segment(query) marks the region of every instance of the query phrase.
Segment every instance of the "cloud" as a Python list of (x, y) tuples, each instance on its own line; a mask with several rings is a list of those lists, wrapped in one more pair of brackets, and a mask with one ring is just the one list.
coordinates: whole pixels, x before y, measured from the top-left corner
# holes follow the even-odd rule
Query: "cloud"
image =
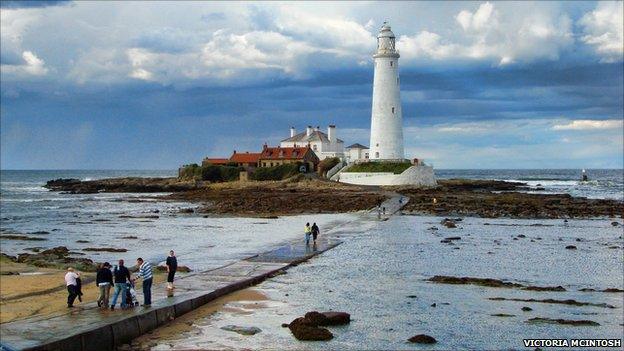
[(435, 32), (424, 30), (413, 36), (407, 35), (400, 36), (398, 46), (403, 57), (409, 60), (420, 60), (424, 59), (454, 61), (461, 60), (469, 60), (474, 61), (489, 60), (499, 65), (507, 65), (516, 62), (531, 62), (542, 59), (549, 60), (558, 60), (562, 51), (573, 45), (572, 20), (565, 14), (557, 12), (537, 11), (525, 13), (519, 16), (515, 13), (516, 9), (503, 3), (495, 5), (487, 2), (482, 4), (474, 11), (462, 10), (454, 18), (459, 30), (454, 39), (446, 38)]
[(557, 124), (552, 127), (553, 130), (591, 130), (614, 129), (623, 129), (623, 120), (611, 119), (613, 120), (576, 120), (561, 124)]
[(623, 60), (624, 46), (624, 6), (622, 1), (614, 1), (612, 2), (600, 2), (593, 11), (586, 14), (579, 20), (579, 24), (583, 27), (584, 35), (580, 38), (585, 43), (593, 47), (598, 55), (606, 62), (613, 62)]
[(30, 51), (24, 51), (22, 54), (23, 63), (15, 65), (6, 64), (2, 64), (0, 68), (4, 74), (9, 74), (21, 76), (42, 76), (48, 74), (48, 68), (45, 67), (45, 62)]

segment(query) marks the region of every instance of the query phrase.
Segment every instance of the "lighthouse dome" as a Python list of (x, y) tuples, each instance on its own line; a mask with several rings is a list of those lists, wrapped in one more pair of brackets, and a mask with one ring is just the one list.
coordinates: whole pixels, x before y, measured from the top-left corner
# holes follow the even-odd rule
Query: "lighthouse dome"
[(379, 33), (378, 38), (395, 38), (395, 36), (391, 29), (390, 25), (386, 22), (385, 21), (383, 25), (381, 28)]

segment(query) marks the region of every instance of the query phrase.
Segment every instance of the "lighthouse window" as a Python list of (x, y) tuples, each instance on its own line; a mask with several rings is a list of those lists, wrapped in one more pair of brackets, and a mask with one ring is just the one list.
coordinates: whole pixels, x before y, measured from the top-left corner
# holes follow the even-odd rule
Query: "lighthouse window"
[(395, 111), (395, 107), (392, 107), (392, 112), (394, 115)]
[(376, 158), (379, 158), (379, 152), (376, 152), (375, 155)]

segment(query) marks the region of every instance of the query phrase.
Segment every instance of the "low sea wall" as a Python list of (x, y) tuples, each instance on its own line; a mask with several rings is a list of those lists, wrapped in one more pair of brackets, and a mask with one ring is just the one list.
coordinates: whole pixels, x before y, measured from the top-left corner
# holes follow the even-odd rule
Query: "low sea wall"
[(344, 183), (360, 185), (410, 185), (422, 187), (435, 187), (437, 184), (434, 172), (432, 166), (412, 166), (400, 174), (396, 174), (389, 172), (341, 172), (339, 175), (339, 181)]

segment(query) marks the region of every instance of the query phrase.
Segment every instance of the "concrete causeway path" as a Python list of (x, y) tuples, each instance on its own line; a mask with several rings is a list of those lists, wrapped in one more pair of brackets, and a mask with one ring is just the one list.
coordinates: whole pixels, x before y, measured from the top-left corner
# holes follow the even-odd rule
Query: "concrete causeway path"
[[(112, 350), (184, 314), (227, 294), (259, 283), (295, 265), (311, 258), (340, 244), (341, 241), (322, 235), (317, 245), (306, 247), (302, 240), (292, 241), (274, 249), (213, 270), (191, 274), (176, 280), (175, 296), (167, 297), (165, 283), (152, 287), (153, 303), (151, 307), (137, 307), (127, 310), (100, 310), (95, 303), (86, 304), (63, 313), (49, 316), (32, 317), (12, 322), (0, 324), (0, 350)], [(382, 204), (386, 209), (386, 214), (380, 218), (386, 220), (406, 203), (408, 198), (392, 192), (390, 199)], [(377, 209), (367, 212), (368, 219), (377, 219)]]

